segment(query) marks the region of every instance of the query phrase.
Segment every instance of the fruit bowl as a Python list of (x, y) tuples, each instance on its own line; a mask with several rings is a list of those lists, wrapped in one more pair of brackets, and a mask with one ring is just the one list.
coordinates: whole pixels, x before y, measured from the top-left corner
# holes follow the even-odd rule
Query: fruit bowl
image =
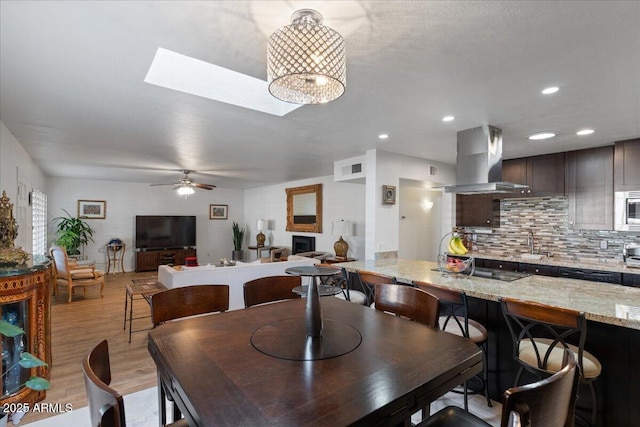
[(438, 258), (438, 269), (443, 273), (462, 275), (472, 275), (474, 271), (474, 257), (461, 256), (459, 255), (452, 256), (446, 253), (441, 253)]

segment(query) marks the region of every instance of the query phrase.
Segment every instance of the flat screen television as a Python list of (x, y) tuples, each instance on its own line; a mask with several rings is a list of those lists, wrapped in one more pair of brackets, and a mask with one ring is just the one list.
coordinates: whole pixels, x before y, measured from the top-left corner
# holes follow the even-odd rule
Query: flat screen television
[(136, 233), (135, 247), (139, 249), (151, 250), (158, 249), (172, 249), (190, 247), (195, 247), (196, 243), (196, 216), (136, 216), (136, 224), (135, 235)]

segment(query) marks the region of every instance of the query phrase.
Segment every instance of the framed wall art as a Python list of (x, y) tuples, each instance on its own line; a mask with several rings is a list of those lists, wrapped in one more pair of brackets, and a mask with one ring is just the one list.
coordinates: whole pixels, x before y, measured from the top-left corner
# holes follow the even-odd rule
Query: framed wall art
[(382, 203), (385, 204), (389, 204), (394, 205), (396, 202), (396, 186), (384, 185), (382, 187)]
[(227, 220), (228, 218), (228, 205), (212, 204), (211, 203), (209, 210), (209, 219), (218, 219)]
[(78, 212), (77, 214), (78, 218), (95, 219), (106, 219), (106, 201), (94, 200), (78, 200)]

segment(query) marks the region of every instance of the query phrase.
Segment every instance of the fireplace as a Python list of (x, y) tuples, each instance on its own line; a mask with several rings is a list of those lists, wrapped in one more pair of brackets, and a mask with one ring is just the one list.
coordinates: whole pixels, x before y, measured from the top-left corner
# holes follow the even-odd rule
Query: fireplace
[(315, 251), (315, 237), (302, 236), (298, 236), (294, 235), (292, 238), (292, 254)]

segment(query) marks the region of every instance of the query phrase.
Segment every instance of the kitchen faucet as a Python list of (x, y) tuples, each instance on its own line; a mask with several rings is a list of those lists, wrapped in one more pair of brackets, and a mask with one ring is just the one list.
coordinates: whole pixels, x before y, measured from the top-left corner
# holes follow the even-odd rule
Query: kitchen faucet
[(534, 254), (534, 237), (533, 230), (528, 230), (527, 240), (527, 244), (530, 248), (530, 253), (533, 254)]

